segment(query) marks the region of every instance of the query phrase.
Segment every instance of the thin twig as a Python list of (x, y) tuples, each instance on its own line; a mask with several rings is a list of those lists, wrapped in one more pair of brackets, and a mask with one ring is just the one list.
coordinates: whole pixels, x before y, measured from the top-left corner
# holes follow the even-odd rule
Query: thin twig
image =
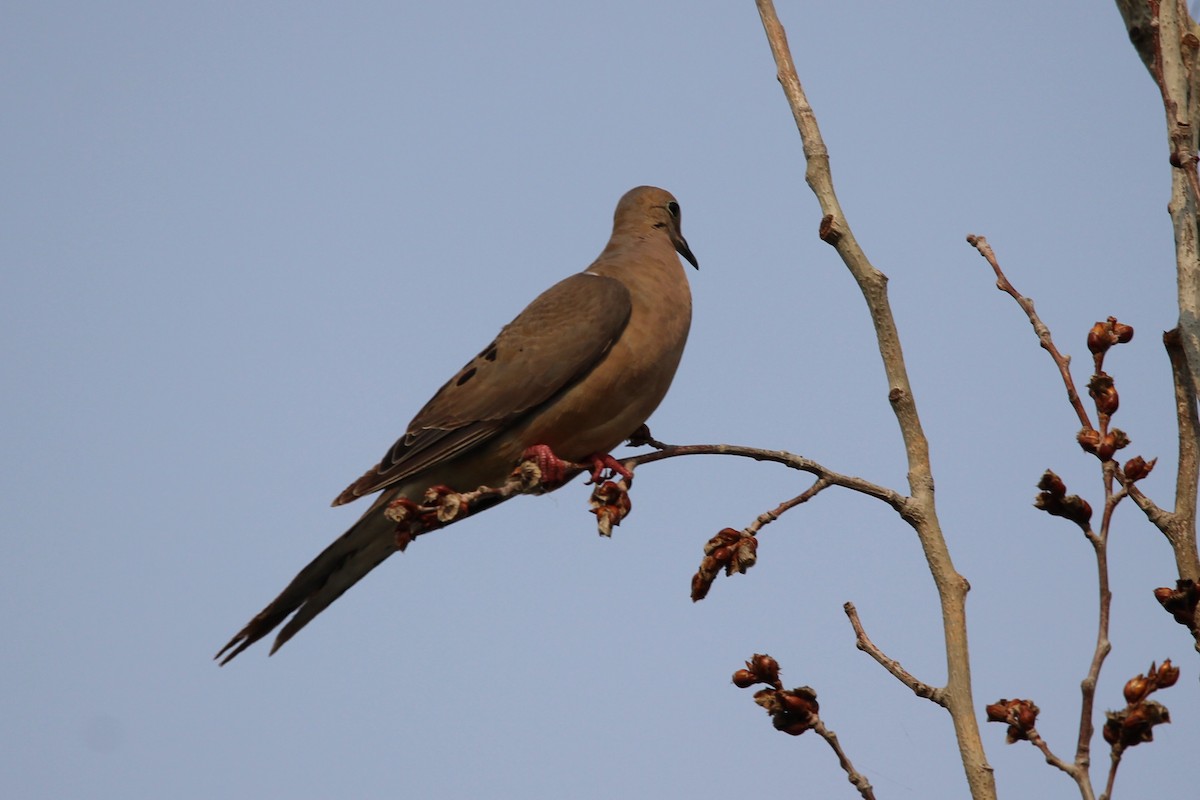
[[(1113, 492), (1113, 482), (1118, 470), (1115, 460), (1102, 460), (1105, 501), (1099, 533), (1088, 527), (1084, 530), (1086, 539), (1093, 547), (1097, 567), (1098, 605), (1097, 638), (1088, 671), (1081, 683), (1081, 709), (1074, 765), (1070, 766), (1052, 754), (1040, 736), (1030, 736), (1030, 741), (1040, 748), (1047, 761), (1065, 772), (1075, 780), (1085, 800), (1090, 800), (1094, 795), (1089, 773), (1091, 741), (1094, 735), (1094, 712), (1096, 688), (1103, 663), (1111, 650), (1109, 635), (1111, 599), (1107, 557), (1107, 546), (1113, 511), (1127, 491)], [(1062, 378), (1069, 401), (1085, 429), (1092, 429), (1090, 418), (1075, 387), (1069, 368), (1070, 358), (1059, 351), (1054, 343), (1051, 331), (1036, 312), (1033, 301), (1017, 291), (1000, 266), (994, 252), (985, 237), (972, 234), (966, 239), (991, 266), (997, 278), (997, 288), (1011, 296), (1025, 313), (1036, 333), (1041, 346), (1050, 355)], [(1107, 420), (1098, 410), (1103, 432), (1107, 432)]]
[(1069, 401), (1076, 412), (1083, 427), (1090, 430), (1093, 426), (1076, 388), (1069, 369), (1070, 358), (1061, 354), (1055, 345), (1050, 331), (1036, 312), (1033, 300), (1019, 293), (1011, 283), (1002, 270), (991, 247), (984, 236), (969, 234), (966, 239), (987, 261), (997, 276), (997, 288), (1011, 296), (1026, 314), (1038, 338), (1041, 347), (1049, 353), (1057, 366), (1064, 383)]
[(1080, 718), (1075, 759), (1078, 770), (1073, 776), (1084, 794), (1085, 800), (1094, 794), (1090, 776), (1090, 747), (1094, 732), (1094, 715), (1096, 691), (1102, 666), (1111, 650), (1109, 635), (1112, 597), (1109, 578), (1107, 551), (1113, 511), (1125, 494), (1113, 492), (1113, 477), (1116, 470), (1115, 462), (1109, 461), (1103, 463), (1105, 502), (1099, 533), (1088, 531), (1087, 539), (1093, 546), (1097, 572), (1098, 609), (1096, 642), (1088, 671), (1080, 684), (1081, 696)]
[(883, 651), (874, 644), (866, 633), (853, 603), (847, 601), (844, 605), (844, 610), (848, 617), (855, 633), (857, 648), (865, 652), (878, 662), (886, 670), (912, 691), (916, 696), (930, 700), (943, 707), (947, 706), (947, 698), (944, 690), (922, 682), (902, 667), (900, 662), (887, 656)]
[[(812, 474), (825, 484), (839, 486), (882, 500), (904, 516), (910, 513), (908, 498), (895, 491), (858, 477), (845, 475), (829, 469), (818, 462), (784, 451), (725, 444), (671, 445), (654, 440), (642, 440), (657, 446), (659, 450), (625, 459), (622, 463), (631, 468), (669, 458), (692, 455), (722, 455), (742, 457), (781, 464), (790, 468)], [(814, 494), (826, 487), (810, 491)]]
[(809, 500), (825, 488), (834, 485), (827, 479), (823, 477), (817, 479), (806, 491), (780, 504), (775, 508), (761, 514), (749, 525), (744, 529), (747, 534), (756, 535), (765, 525), (775, 521), (785, 512)]
[[(1047, 763), (1059, 769), (1074, 779), (1078, 782), (1078, 767), (1064, 761), (1053, 753), (1035, 728), (1031, 728), (1026, 733), (1027, 740), (1041, 751)], [(1084, 797), (1090, 800), (1090, 790)]]
[(1110, 768), (1108, 774), (1105, 790), (1101, 795), (1099, 800), (1110, 800), (1112, 793), (1116, 775), (1122, 758), (1123, 749), (1119, 747), (1113, 747), (1111, 753)]
[(842, 749), (835, 733), (827, 728), (823, 721), (817, 720), (812, 729), (822, 737), (834, 751), (842, 768), (847, 774), (848, 780), (858, 791), (865, 800), (875, 800), (873, 789), (866, 776), (856, 770), (846, 754)]

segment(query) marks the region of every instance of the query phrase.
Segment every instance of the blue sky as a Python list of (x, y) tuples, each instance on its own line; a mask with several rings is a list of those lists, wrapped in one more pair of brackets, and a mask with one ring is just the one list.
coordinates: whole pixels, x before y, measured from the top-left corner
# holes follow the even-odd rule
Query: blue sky
[[(803, 155), (752, 3), (610, 1), (602, 4), (8, 3), (1, 35), (0, 347), (3, 351), (3, 630), (0, 783), (8, 797), (443, 797), (854, 796), (822, 741), (782, 736), (728, 675), (755, 651), (779, 657), (785, 684), (814, 686), (827, 722), (882, 797), (947, 798), (965, 795), (948, 718), (858, 653), (840, 606), (854, 600), (874, 641), (928, 683), (945, 680), (936, 598), (913, 534), (877, 501), (831, 491), (764, 530), (754, 571), (718, 582), (703, 604), (686, 596), (704, 542), (721, 527), (740, 527), (808, 484), (777, 467), (709, 457), (659, 463), (639, 471), (633, 514), (609, 541), (596, 537), (582, 485), (512, 503), (419, 542), (354, 588), (272, 659), (261, 645), (219, 670), (210, 655), (360, 512), (328, 501), (376, 460), (435, 389), (545, 286), (586, 266), (607, 239), (614, 202), (632, 185), (655, 183), (676, 193), (695, 255), (693, 335), (672, 392), (651, 421), (656, 436), (675, 443), (725, 442), (783, 449), (903, 490), (905, 465), (864, 303), (833, 251), (815, 237), (820, 211), (803, 181)], [(1158, 93), (1127, 41), (1116, 7), (1081, 2), (893, 5), (781, 3), (777, 5), (831, 154), (839, 195), (861, 244), (886, 274), (933, 457), (941, 516), (957, 567), (973, 584), (969, 605), (976, 702), (1030, 696), (1042, 707), (1039, 730), (1062, 756), (1070, 752), (1096, 624), (1091, 549), (1073, 527), (1031, 508), (1038, 476), (1049, 466), (1098, 507), (1098, 469), (1072, 444), (1077, 425), (1052, 364), (964, 236), (986, 234), (1016, 286), (1031, 297), (1086, 383), (1086, 329), (1111, 313), (1137, 328), (1135, 340), (1109, 355), (1133, 452), (1163, 459), (1143, 488), (1168, 505), (1175, 448), (1169, 370), (1158, 337), (1176, 318), (1166, 155)], [(1159, 534), (1131, 506), (1118, 509), (1113, 543), (1114, 647), (1101, 681), (1098, 710), (1117, 706), (1125, 679), (1170, 656), (1185, 675), (1163, 698), (1174, 720), (1124, 760), (1118, 796), (1169, 796), (1195, 784), (1200, 698), (1188, 635), (1157, 608), (1150, 590), (1172, 583), (1173, 561)], [(1002, 794), (1073, 797), (1071, 783), (992, 724), (983, 730)], [(1108, 757), (1097, 737), (1097, 782)]]

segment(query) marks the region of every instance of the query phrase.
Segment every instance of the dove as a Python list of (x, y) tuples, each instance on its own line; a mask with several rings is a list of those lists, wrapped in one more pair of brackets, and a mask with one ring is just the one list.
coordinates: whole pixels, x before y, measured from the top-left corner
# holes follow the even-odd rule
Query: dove
[(581, 472), (580, 464), (594, 464), (593, 479), (605, 468), (628, 473), (607, 453), (632, 436), (664, 399), (682, 357), (691, 322), (691, 293), (681, 257), (698, 269), (698, 263), (682, 233), (680, 205), (667, 190), (644, 185), (628, 191), (616, 205), (611, 238), (593, 264), (547, 289), (434, 394), (380, 461), (333, 500), (336, 506), (379, 492), (361, 518), (298, 573), (282, 592), (244, 627), (214, 656), (222, 666), (291, 617), (273, 641), (271, 655), (334, 601), (406, 543), (398, 543), (397, 522), (386, 511), (403, 498), (419, 503), (433, 486), (460, 493), (502, 484), (523, 460), (532, 457), (541, 468), (546, 491), (557, 488)]

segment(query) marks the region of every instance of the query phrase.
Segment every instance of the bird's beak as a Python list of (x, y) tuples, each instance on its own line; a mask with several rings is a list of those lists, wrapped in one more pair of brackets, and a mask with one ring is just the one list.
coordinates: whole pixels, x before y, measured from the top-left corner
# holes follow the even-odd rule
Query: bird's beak
[(670, 232), (671, 236), (671, 240), (677, 252), (696, 269), (699, 269), (698, 261), (690, 249), (687, 242), (680, 232), (672, 227)]

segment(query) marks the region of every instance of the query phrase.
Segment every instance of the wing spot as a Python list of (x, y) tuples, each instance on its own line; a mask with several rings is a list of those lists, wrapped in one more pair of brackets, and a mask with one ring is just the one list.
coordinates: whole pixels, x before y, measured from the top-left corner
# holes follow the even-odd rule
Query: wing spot
[(484, 359), (490, 362), (495, 361), (498, 353), (497, 348), (494, 344), (487, 349), (483, 355)]
[(471, 379), (476, 373), (476, 368), (472, 367), (461, 374), (454, 384), (457, 386), (461, 386)]

